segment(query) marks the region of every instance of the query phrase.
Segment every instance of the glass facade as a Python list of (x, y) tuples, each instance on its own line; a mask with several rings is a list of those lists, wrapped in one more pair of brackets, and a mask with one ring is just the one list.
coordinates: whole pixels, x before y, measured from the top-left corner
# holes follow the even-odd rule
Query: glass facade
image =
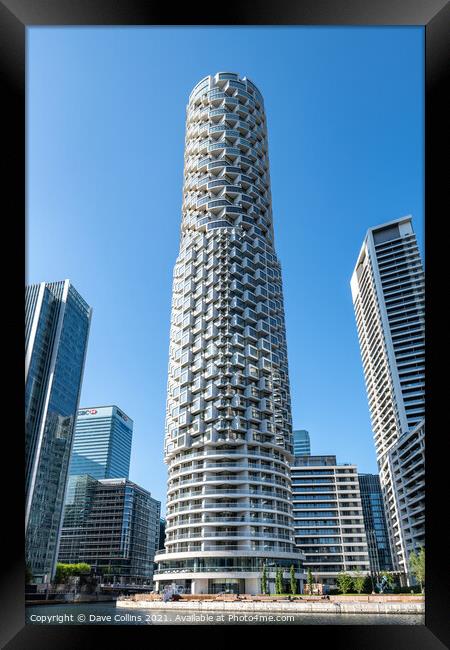
[(109, 478), (128, 478), (130, 462), (133, 428), (133, 421), (121, 410), (115, 406), (79, 408), (77, 416), (71, 459), (69, 470), (69, 475), (81, 475), (88, 474), (96, 479)]
[(120, 582), (125, 584), (142, 583), (152, 584), (154, 553), (158, 549), (160, 518), (160, 502), (152, 498), (149, 492), (126, 479), (107, 479), (97, 480), (89, 476), (70, 476), (58, 561), (70, 563), (86, 562), (100, 575), (105, 582)]
[(165, 535), (166, 521), (164, 518), (160, 518), (160, 529), (158, 546), (158, 550), (160, 550), (164, 549), (165, 543)]
[(287, 572), (293, 564), (296, 571), (300, 573), (303, 569), (303, 563), (300, 557), (294, 560), (283, 558), (275, 558), (267, 559), (259, 557), (197, 557), (179, 561), (172, 559), (167, 561), (164, 566), (163, 573), (170, 573), (177, 572), (181, 573), (186, 572), (206, 573), (213, 572), (222, 572), (226, 570), (241, 572), (261, 572), (265, 563), (267, 568), (272, 568), (281, 567)]
[(310, 439), (309, 432), (305, 430), (294, 430), (293, 433), (294, 456), (311, 455)]
[(385, 570), (392, 571), (392, 562), (387, 527), (384, 510), (380, 481), (378, 475), (366, 474), (360, 474), (358, 477), (359, 481), (364, 520), (368, 544), (370, 567), (372, 573), (378, 573)]
[(75, 421), (77, 412), (92, 311), (68, 280), (60, 282), (33, 285), (26, 288), (25, 338), (26, 354), (25, 399), (25, 434), (26, 560), (36, 582), (50, 580), (55, 568), (64, 497)]

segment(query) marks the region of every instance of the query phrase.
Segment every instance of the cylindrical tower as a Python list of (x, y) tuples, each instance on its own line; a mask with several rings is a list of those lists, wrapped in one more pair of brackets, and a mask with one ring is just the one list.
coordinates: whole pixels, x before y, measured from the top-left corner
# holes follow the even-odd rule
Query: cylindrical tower
[(263, 566), (272, 586), (276, 567), (283, 568), (286, 580), (294, 563), (298, 580), (304, 579), (299, 554), (294, 544), (290, 475), (292, 456), (292, 428), (281, 270), (274, 250), (266, 122), (262, 96), (253, 83), (235, 73), (221, 73), (203, 78), (191, 92), (187, 109), (183, 202), (180, 251), (174, 270), (166, 426), (165, 457), (169, 470), (165, 550), (154, 558), (159, 562), (155, 580), (159, 589), (174, 582), (192, 593), (238, 592), (260, 593)]

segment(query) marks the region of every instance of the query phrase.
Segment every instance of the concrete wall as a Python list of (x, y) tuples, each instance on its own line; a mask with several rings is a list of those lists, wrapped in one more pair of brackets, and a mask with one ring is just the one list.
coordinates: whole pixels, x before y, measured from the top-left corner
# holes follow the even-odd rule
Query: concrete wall
[(306, 613), (318, 613), (337, 614), (341, 613), (394, 614), (425, 614), (424, 602), (388, 601), (384, 602), (330, 601), (326, 600), (311, 602), (306, 601), (262, 602), (227, 602), (219, 601), (169, 602), (164, 604), (157, 601), (146, 601), (118, 600), (117, 604), (121, 607), (128, 607), (132, 609), (148, 609), (177, 611), (182, 610), (187, 612), (192, 611), (221, 611), (244, 612), (262, 612), (271, 613), (275, 612)]

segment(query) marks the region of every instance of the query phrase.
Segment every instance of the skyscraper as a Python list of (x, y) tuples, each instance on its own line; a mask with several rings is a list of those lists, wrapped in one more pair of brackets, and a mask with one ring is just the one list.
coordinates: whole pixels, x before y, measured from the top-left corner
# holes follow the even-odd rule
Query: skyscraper
[[(424, 296), (424, 275), (411, 217), (407, 216), (368, 230), (351, 279), (351, 287), (375, 444), (394, 566), (396, 570), (408, 574), (408, 555), (423, 539), (423, 495), (417, 495), (417, 487), (399, 466), (394, 474), (392, 459), (397, 445), (401, 445), (405, 436), (417, 438), (412, 446), (423, 446), (425, 408), (424, 395), (425, 369)], [(409, 529), (414, 533), (406, 535), (405, 523), (413, 516), (417, 523)], [(419, 492), (423, 492), (423, 455), (419, 456), (422, 460), (422, 469), (416, 466), (414, 472), (422, 475)], [(403, 493), (403, 513), (400, 506), (399, 490)], [(402, 469), (412, 472), (406, 464)]]
[(372, 474), (360, 474), (358, 475), (365, 527), (368, 546), (371, 573), (378, 574), (383, 571), (392, 571), (392, 563), (388, 533), (379, 476)]
[(310, 439), (309, 432), (305, 430), (294, 430), (293, 433), (294, 457), (295, 456), (311, 455)]
[(79, 400), (92, 310), (73, 287), (69, 280), (58, 282), (37, 284), (26, 287), (26, 318), (25, 341), (26, 356), (25, 379), (25, 439), (26, 560), (36, 581), (50, 580), (55, 568), (64, 497), (74, 426)]
[(116, 406), (85, 407), (78, 410), (73, 443), (72, 455), (69, 470), (69, 476), (87, 474), (97, 479), (118, 478), (128, 478), (129, 473), (133, 428), (133, 421), (121, 410)]
[(290, 397), (281, 273), (274, 247), (266, 124), (262, 95), (251, 81), (232, 73), (221, 73), (203, 78), (191, 92), (187, 108), (185, 162), (180, 251), (174, 269), (165, 447), (165, 460), (169, 468), (165, 553), (158, 555), (159, 569), (155, 576), (160, 588), (175, 581), (194, 593), (224, 591), (259, 592), (262, 566), (265, 562), (272, 582), (276, 565), (284, 567), (286, 574), (294, 563), (299, 581), (303, 577), (300, 558), (294, 547), (290, 471), (293, 450)]

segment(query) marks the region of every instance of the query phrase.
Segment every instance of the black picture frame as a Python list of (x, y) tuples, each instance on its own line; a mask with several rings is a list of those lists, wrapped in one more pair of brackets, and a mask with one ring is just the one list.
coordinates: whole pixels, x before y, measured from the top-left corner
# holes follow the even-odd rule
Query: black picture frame
[[(55, 26), (78, 25), (361, 25), (420, 25), (425, 27), (425, 219), (427, 347), (427, 470), (426, 513), (427, 581), (425, 626), (302, 626), (298, 640), (309, 647), (311, 642), (304, 639), (305, 633), (313, 637), (314, 647), (329, 645), (358, 650), (364, 648), (429, 649), (449, 647), (448, 584), (448, 539), (445, 534), (446, 514), (446, 456), (443, 445), (448, 435), (444, 415), (444, 385), (435, 378), (445, 376), (445, 321), (438, 313), (443, 298), (436, 285), (443, 268), (439, 266), (446, 257), (446, 238), (440, 234), (446, 219), (444, 210), (447, 174), (445, 133), (448, 129), (448, 110), (444, 98), (448, 56), (450, 6), (446, 0), (281, 0), (268, 3), (257, 0), (234, 3), (186, 3), (179, 6), (140, 0), (0, 0), (0, 64), (4, 90), (2, 105), (4, 111), (3, 178), (3, 221), (4, 249), (13, 251), (12, 262), (4, 273), (8, 313), (5, 317), (7, 349), (11, 356), (11, 365), (5, 373), (7, 377), (3, 434), (3, 466), (13, 467), (12, 478), (3, 480), (2, 518), (3, 564), (0, 576), (2, 602), (0, 642), (7, 649), (104, 647), (109, 634), (118, 643), (130, 644), (137, 637), (148, 644), (148, 626), (25, 626), (22, 479), (23, 438), (22, 415), (24, 410), (22, 381), (23, 339), (23, 286), (25, 282), (25, 159), (25, 99), (26, 61), (25, 42), (26, 28), (39, 25)], [(181, 626), (184, 643), (192, 631), (199, 643), (203, 630), (217, 632), (225, 639), (237, 629), (230, 625), (211, 628)], [(284, 633), (285, 627), (264, 628), (264, 635)], [(167, 630), (167, 644), (175, 628), (159, 627), (159, 631)]]

